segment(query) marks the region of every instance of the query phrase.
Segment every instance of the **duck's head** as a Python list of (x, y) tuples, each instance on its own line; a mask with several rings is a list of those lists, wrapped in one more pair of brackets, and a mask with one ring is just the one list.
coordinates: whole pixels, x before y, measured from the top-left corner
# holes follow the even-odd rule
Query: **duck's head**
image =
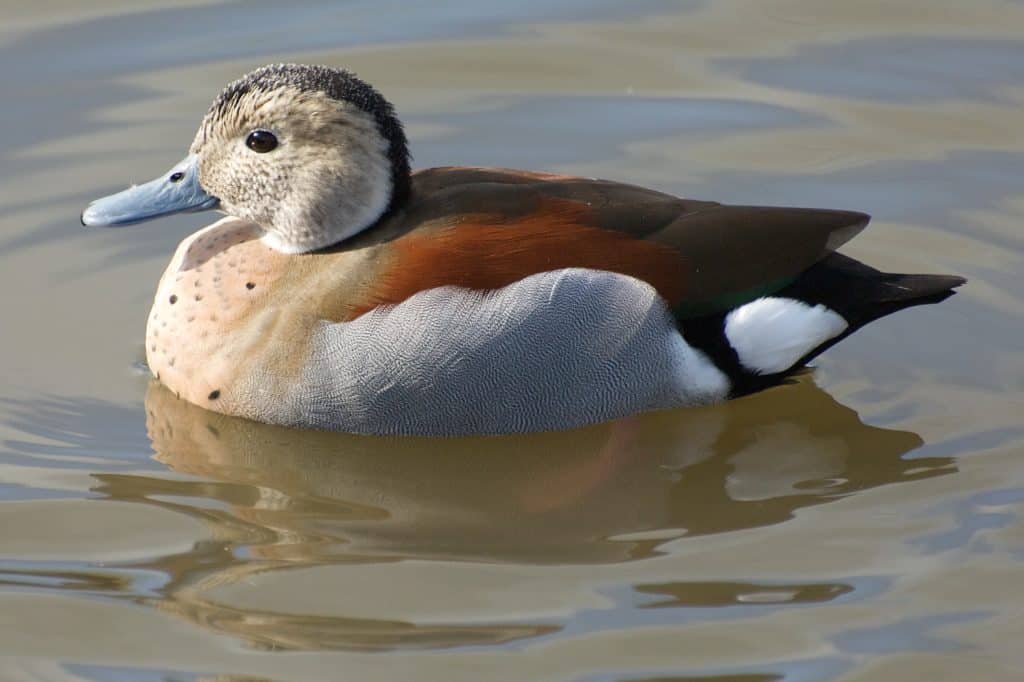
[(337, 243), (370, 226), (404, 199), (409, 190), (409, 163), (405, 134), (389, 102), (376, 90), (347, 71), (320, 66), (284, 64), (263, 67), (228, 85), (211, 105), (184, 160), (155, 180), (93, 202), (81, 215), (84, 225), (118, 226), (132, 224), (175, 213), (216, 209), (261, 226), (266, 244), (280, 251), (291, 253), (311, 251)]

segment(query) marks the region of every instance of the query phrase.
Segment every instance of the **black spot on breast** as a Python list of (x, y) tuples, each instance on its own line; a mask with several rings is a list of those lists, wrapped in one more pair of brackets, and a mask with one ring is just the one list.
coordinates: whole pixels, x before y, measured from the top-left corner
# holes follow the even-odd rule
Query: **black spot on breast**
[(169, 298), (169, 303), (173, 305), (177, 302), (178, 298), (176, 295), (172, 294)]
[(208, 399), (211, 400), (215, 400), (219, 398), (220, 396), (220, 390), (218, 389), (213, 391), (208, 395)]
[(245, 285), (248, 290), (251, 290), (255, 288), (255, 283), (251, 282), (247, 282), (246, 285)]

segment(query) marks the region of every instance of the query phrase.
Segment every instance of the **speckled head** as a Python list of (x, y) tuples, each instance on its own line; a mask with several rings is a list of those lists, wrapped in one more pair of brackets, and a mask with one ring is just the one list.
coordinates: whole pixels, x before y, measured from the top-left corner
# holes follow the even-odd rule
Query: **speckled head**
[(339, 242), (371, 226), (405, 199), (409, 190), (409, 156), (404, 131), (390, 103), (375, 89), (347, 71), (321, 66), (281, 64), (262, 67), (229, 84), (214, 101), (201, 124), (186, 159), (162, 178), (93, 203), (83, 214), (83, 223), (95, 225), (127, 224), (177, 212), (216, 208), (263, 227), (265, 243), (279, 251), (290, 253), (313, 251)]

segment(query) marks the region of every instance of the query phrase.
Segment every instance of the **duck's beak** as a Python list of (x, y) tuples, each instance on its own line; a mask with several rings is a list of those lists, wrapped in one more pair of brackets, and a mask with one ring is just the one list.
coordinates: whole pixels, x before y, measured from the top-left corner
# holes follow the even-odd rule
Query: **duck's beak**
[(125, 226), (176, 213), (204, 211), (216, 208), (220, 200), (206, 192), (198, 181), (198, 157), (192, 153), (162, 176), (145, 184), (134, 186), (124, 191), (93, 201), (81, 215), (81, 224), (89, 226)]

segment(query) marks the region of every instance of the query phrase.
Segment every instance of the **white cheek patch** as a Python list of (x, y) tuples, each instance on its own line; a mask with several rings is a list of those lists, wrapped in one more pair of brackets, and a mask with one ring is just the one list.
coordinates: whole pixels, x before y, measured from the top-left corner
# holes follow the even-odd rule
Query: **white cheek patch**
[(806, 354), (821, 344), (837, 336), (847, 329), (848, 322), (834, 311), (822, 305), (811, 306), (799, 300), (777, 297), (759, 298), (728, 313), (725, 324), (725, 336), (737, 354), (740, 362), (749, 371), (759, 374), (772, 374), (788, 370)]

